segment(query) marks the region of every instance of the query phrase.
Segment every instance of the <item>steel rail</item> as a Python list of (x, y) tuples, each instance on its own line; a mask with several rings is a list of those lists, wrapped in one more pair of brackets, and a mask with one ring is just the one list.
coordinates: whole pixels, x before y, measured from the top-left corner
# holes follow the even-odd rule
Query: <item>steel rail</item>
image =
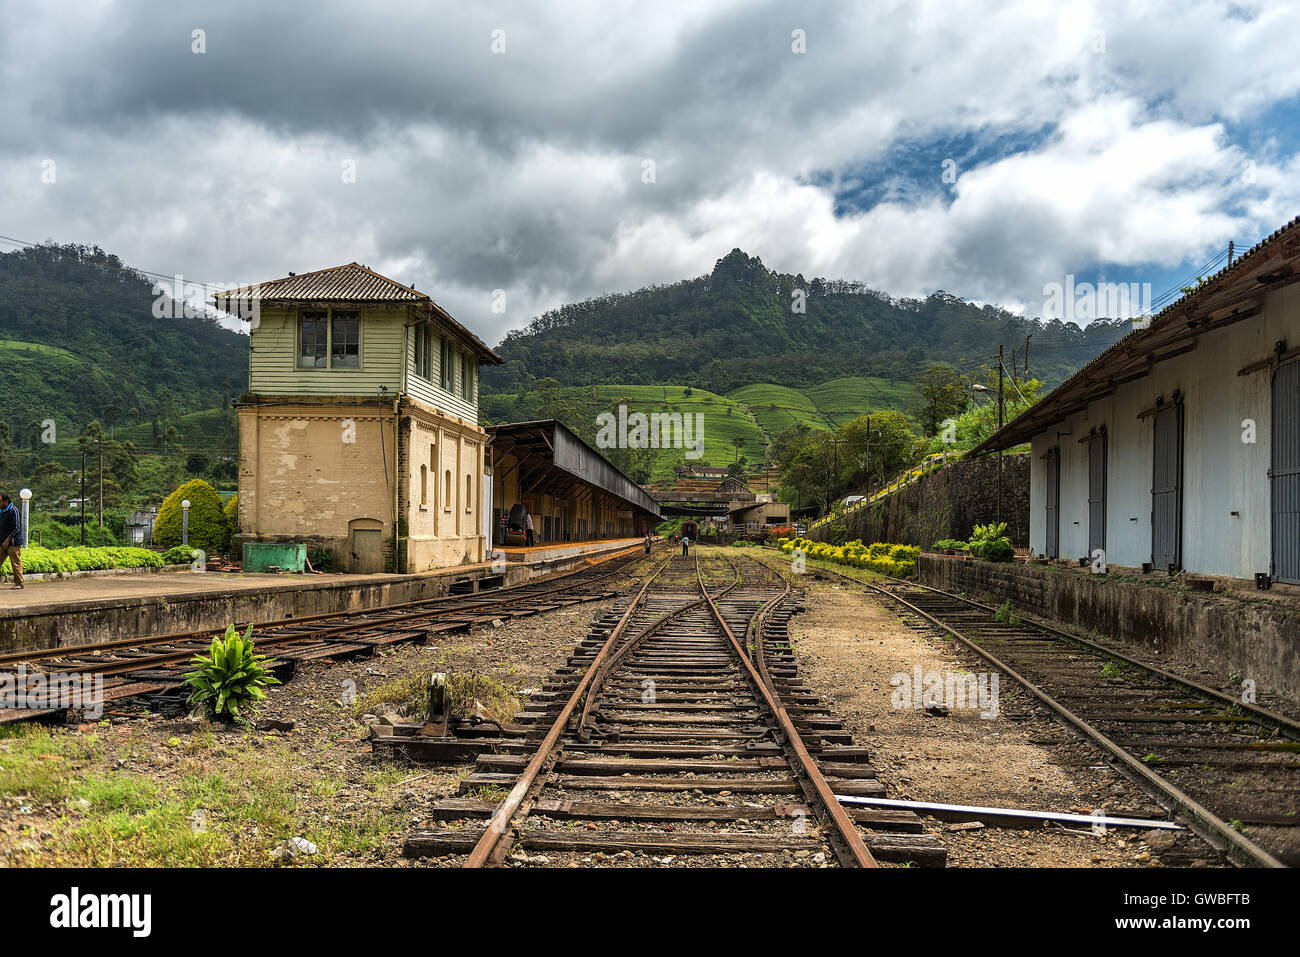
[(1120, 769), (1133, 781), (1155, 796), (1170, 810), (1170, 803), (1187, 818), (1190, 828), (1210, 844), (1224, 852), (1233, 864), (1285, 868), (1283, 863), (1223, 821), (1189, 795), (1149, 769), (1096, 727), (1067, 708), (1029, 679), (954, 628), (893, 592), (879, 586), (846, 576), (839, 575), (895, 601), (948, 634), (1026, 688), (1035, 698), (1099, 747), (1103, 752), (1120, 763)]
[(493, 815), (491, 821), (471, 852), (464, 866), (468, 868), (480, 868), (488, 864), (515, 816), (543, 770), (553, 762), (554, 754), (570, 718), (585, 694), (602, 662), (625, 630), (637, 608), (644, 602), (646, 594), (655, 579), (670, 562), (666, 559), (644, 582), (588, 667), (512, 789)]
[[(1038, 629), (1059, 640), (1079, 644), (1099, 654), (1114, 658), (1134, 667), (1159, 676), (1163, 679), (1246, 712), (1275, 727), (1286, 736), (1300, 741), (1300, 721), (1250, 702), (1244, 702), (1221, 691), (1202, 684), (1192, 679), (1177, 675), (1156, 665), (1138, 660), (1085, 637), (1072, 634), (1033, 617), (1017, 613), (1018, 619), (1028, 626)], [(978, 608), (990, 613), (996, 613), (997, 609), (971, 598), (921, 583), (885, 576), (889, 581), (905, 586), (923, 589)], [(834, 572), (839, 577), (862, 584), (859, 580)]]
[[(546, 596), (610, 578), (636, 562), (636, 558), (602, 574), (586, 578), (574, 578), (596, 566), (590, 566), (541, 580), (503, 588), (494, 597), (470, 600), (470, 596), (448, 595), (377, 606), (350, 612), (335, 612), (260, 622), (247, 622), (237, 626), (241, 631), (251, 626), (256, 630), (265, 631), (328, 620), (338, 620), (431, 606), (427, 614), (408, 615), (363, 626), (346, 622), (338, 626), (317, 631), (316, 635), (328, 635), (364, 627), (379, 627), (396, 622), (410, 621), (451, 610), (469, 612), (482, 608), (491, 608), (529, 598)], [(188, 631), (16, 652), (0, 653), (0, 665), (39, 661), (62, 657), (188, 641), (203, 641), (218, 633), (218, 629), (199, 629)], [(640, 545), (600, 560), (602, 564), (640, 551)], [(521, 592), (535, 584), (554, 582), (561, 582), (549, 588)], [(462, 607), (436, 607), (461, 603)], [(259, 640), (272, 641), (270, 634)], [(300, 640), (308, 636), (292, 636)], [(134, 659), (138, 662), (151, 659)]]
[[(581, 715), (575, 737), (580, 741), (587, 742), (590, 737), (587, 726), (594, 704), (606, 678), (612, 673), (629, 653), (644, 639), (654, 634), (669, 621), (701, 605), (706, 599), (701, 597), (677, 609), (665, 613), (616, 650), (602, 666), (595, 676), (585, 698)], [(735, 582), (722, 589), (719, 595), (726, 594), (741, 584), (741, 578), (738, 570)], [(696, 562), (697, 574), (699, 567), (698, 557)]]
[[(800, 783), (809, 798), (819, 804), (832, 823), (838, 839), (830, 841), (844, 867), (877, 867), (877, 863), (863, 842), (855, 824), (839, 802), (816, 762), (803, 743), (801, 736), (784, 707), (773, 684), (755, 668), (705, 587), (701, 576), (700, 585), (715, 619), (723, 631), (737, 660), (744, 668), (751, 684), (762, 698), (764, 703), (777, 722), (780, 733), (784, 738), (783, 745), (799, 773)], [(761, 611), (784, 599), (789, 592), (788, 581), (781, 595), (765, 605)], [(750, 616), (751, 626), (756, 616)]]

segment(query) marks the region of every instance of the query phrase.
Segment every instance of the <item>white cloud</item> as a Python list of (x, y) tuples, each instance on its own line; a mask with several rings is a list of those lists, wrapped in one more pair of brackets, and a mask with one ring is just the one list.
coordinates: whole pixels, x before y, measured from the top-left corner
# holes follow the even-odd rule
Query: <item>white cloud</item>
[[(0, 39), (0, 234), (99, 244), (137, 265), (217, 281), (253, 281), (356, 259), (423, 288), (489, 340), (563, 301), (701, 274), (735, 245), (781, 270), (863, 280), (894, 295), (922, 295), (935, 289), (1037, 311), (1042, 284), (1102, 262), (1124, 266), (1173, 265), (1236, 238), (1263, 233), (1300, 211), (1299, 158), (1265, 135), (1254, 135), (1250, 154), (1228, 131), (1250, 130), (1262, 111), (1300, 93), (1300, 63), (1285, 40), (1300, 28), (1297, 6), (1156, 2), (787, 4), (736, 2), (708, 4), (587, 3), (556, 20), (532, 6), (484, 7), (321, 4), (307, 18), (235, 1), (202, 14), (173, 10), (144, 19), (102, 2), (72, 18), (36, 11)], [(1016, 134), (1030, 144), (963, 170), (953, 190), (896, 165), (900, 146), (991, 139)], [(865, 177), (893, 185), (873, 207), (836, 215), (835, 190)], [(193, 26), (208, 29), (208, 55), (188, 52)], [(41, 185), (39, 162), (58, 159), (59, 183)], [(506, 29), (508, 54), (490, 54), (490, 32)], [(807, 54), (790, 52), (793, 28), (807, 30)], [(489, 311), (497, 287), (509, 294), (505, 317)], [(341, 182), (342, 161), (356, 161), (357, 183)], [(640, 181), (646, 158), (656, 161), (656, 183)]]

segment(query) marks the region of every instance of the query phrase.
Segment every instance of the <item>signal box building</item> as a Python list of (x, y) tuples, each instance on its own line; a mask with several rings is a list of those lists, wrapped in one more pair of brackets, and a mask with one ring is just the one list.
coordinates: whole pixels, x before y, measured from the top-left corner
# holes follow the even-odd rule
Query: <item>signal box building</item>
[(1106, 565), (1210, 575), (1300, 585), (1300, 220), (1295, 220), (1094, 359), (1034, 406), (984, 442), (975, 452), (997, 451), (1027, 442), (1032, 443), (1030, 550), (1036, 555), (1071, 560), (1103, 551)]
[(238, 541), (303, 543), (329, 551), (334, 568), (356, 572), (417, 572), (485, 561), (490, 545), (490, 481), (485, 464), (486, 432), (478, 425), (478, 372), (481, 365), (502, 363), (501, 358), (427, 295), (354, 263), (246, 287), (213, 297), (219, 309), (251, 317), (249, 392), (238, 401), (240, 455)]

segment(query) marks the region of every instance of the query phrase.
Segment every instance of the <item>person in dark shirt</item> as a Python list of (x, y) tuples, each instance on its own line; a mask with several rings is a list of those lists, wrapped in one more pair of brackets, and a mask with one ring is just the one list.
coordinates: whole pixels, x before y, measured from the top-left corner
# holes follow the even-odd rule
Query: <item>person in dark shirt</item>
[(20, 514), (7, 494), (0, 493), (0, 564), (6, 556), (10, 562), (15, 582), (11, 587), (17, 589), (23, 588), (21, 553), (21, 545), (23, 540)]

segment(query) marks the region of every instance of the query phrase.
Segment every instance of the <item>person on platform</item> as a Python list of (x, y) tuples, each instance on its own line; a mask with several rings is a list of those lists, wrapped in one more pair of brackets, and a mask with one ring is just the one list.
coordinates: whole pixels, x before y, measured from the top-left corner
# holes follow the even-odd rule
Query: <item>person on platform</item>
[(526, 541), (525, 546), (533, 546), (535, 543), (533, 518), (531, 512), (527, 512), (525, 519)]
[(20, 514), (8, 495), (0, 493), (0, 563), (8, 556), (15, 581), (11, 587), (15, 589), (24, 589), (22, 574), (21, 545), (23, 540)]

